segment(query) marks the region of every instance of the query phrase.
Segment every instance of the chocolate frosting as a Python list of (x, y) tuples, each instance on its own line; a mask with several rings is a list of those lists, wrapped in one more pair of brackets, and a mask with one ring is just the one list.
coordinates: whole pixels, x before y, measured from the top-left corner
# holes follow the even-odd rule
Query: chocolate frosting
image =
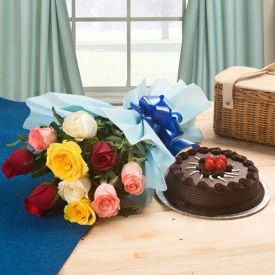
[[(210, 216), (215, 215), (229, 214), (244, 211), (256, 205), (262, 200), (264, 193), (261, 183), (259, 182), (258, 169), (254, 166), (253, 162), (247, 159), (247, 158), (229, 150), (222, 150), (219, 148), (213, 148), (201, 147), (198, 151), (190, 150), (186, 152), (182, 153), (177, 156), (176, 161), (170, 168), (166, 178), (168, 188), (165, 195), (170, 203), (182, 210), (187, 210), (192, 213), (197, 214), (201, 214)], [(201, 162), (196, 158), (203, 158), (210, 153), (219, 156), (222, 153), (228, 157), (228, 164), (233, 165), (234, 169), (240, 170), (237, 177), (229, 178), (225, 178), (226, 182), (216, 178), (212, 179), (204, 177), (200, 179), (202, 171), (191, 175), (189, 174), (196, 169), (185, 169), (188, 167), (197, 166), (189, 163)]]

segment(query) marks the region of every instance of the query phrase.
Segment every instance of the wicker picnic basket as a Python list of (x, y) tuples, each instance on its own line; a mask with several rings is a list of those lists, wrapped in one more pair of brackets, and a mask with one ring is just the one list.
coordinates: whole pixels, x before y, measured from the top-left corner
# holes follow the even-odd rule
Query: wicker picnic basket
[(218, 74), (215, 78), (216, 83), (215, 88), (214, 123), (214, 130), (217, 135), (232, 137), (248, 141), (272, 145), (275, 145), (275, 62), (261, 70), (248, 67), (231, 67)]

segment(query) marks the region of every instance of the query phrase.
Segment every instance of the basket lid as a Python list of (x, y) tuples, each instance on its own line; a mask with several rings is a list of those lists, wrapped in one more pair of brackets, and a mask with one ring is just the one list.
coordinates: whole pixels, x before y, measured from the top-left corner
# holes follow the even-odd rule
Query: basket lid
[(274, 63), (260, 70), (255, 68), (240, 66), (236, 66), (230, 67), (216, 75), (215, 79), (216, 83), (223, 84), (223, 106), (226, 108), (233, 108), (233, 97), (232, 93), (233, 87), (244, 88), (244, 89), (261, 91), (270, 92), (275, 92), (275, 63)]

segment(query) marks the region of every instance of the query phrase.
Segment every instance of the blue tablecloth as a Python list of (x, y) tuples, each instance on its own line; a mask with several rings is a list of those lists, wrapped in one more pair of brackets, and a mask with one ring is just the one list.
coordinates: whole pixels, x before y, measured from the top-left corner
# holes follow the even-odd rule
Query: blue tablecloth
[[(37, 184), (47, 179), (45, 178), (32, 178), (28, 175), (19, 177), (9, 180), (0, 172), (0, 274), (56, 274), (60, 269), (80, 239), (87, 231), (89, 227), (70, 223), (64, 220), (62, 209), (57, 213), (52, 216), (42, 218), (38, 218), (30, 215), (25, 211), (24, 200), (31, 192), (33, 187)], [(10, 148), (5, 145), (16, 140), (19, 133), (28, 133), (22, 129), (22, 125), (29, 112), (25, 103), (11, 101), (0, 98), (0, 166), (15, 148)]]

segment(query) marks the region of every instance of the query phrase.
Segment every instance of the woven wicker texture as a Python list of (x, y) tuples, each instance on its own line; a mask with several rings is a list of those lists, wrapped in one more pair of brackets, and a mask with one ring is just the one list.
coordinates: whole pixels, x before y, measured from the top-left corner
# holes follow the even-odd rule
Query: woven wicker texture
[(275, 93), (252, 90), (235, 87), (233, 91), (234, 108), (232, 109), (223, 108), (223, 98), (222, 91), (223, 87), (222, 84), (217, 83), (215, 87), (214, 123), (214, 132), (218, 135), (237, 138), (243, 140), (272, 145), (275, 145)]

